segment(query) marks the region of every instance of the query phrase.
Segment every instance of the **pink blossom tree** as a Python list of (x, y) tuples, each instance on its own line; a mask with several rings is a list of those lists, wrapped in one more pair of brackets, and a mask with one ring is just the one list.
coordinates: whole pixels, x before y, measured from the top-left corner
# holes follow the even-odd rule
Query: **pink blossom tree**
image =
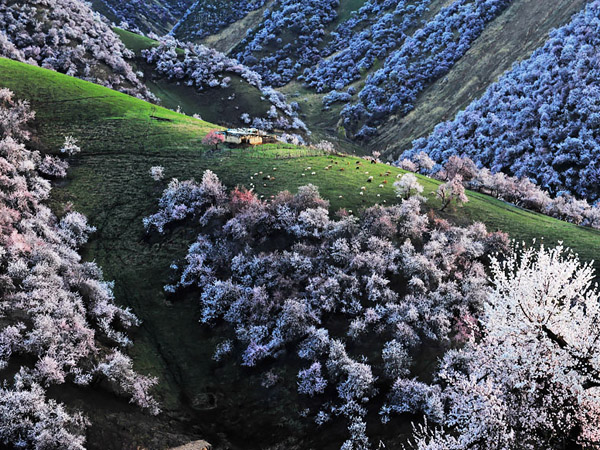
[(202, 140), (202, 144), (210, 146), (215, 146), (215, 150), (218, 150), (218, 146), (225, 141), (225, 137), (222, 133), (217, 130), (211, 130)]
[(398, 164), (399, 167), (404, 170), (411, 172), (417, 172), (418, 169), (417, 164), (415, 164), (412, 160), (408, 159), (402, 159)]
[(458, 175), (451, 180), (438, 186), (436, 193), (437, 197), (441, 200), (441, 206), (440, 211), (445, 210), (451, 203), (453, 201), (460, 205), (468, 202), (468, 198), (465, 192), (465, 189), (462, 183), (462, 177)]

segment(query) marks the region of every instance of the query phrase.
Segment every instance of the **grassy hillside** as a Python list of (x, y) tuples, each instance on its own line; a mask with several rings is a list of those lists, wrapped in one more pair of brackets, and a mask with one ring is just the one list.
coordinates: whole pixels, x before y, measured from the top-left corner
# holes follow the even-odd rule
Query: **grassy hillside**
[(142, 1), (126, 0), (91, 0), (92, 7), (113, 22), (118, 24), (122, 21), (127, 21), (131, 26), (136, 26), (144, 32), (155, 32), (160, 35), (168, 33), (183, 15), (187, 9), (193, 2), (193, 0), (146, 0)]
[[(554, 2), (535, 0), (514, 0), (504, 13), (488, 24), (485, 30), (462, 59), (455, 64), (447, 75), (434, 82), (419, 95), (413, 111), (404, 117), (391, 116), (380, 128), (379, 134), (362, 148), (344, 138), (344, 130), (339, 128), (339, 113), (343, 105), (335, 104), (327, 115), (322, 112), (322, 95), (303, 88), (301, 82), (293, 81), (281, 88), (293, 100), (298, 101), (302, 108), (302, 117), (316, 137), (335, 140), (359, 153), (369, 153), (374, 150), (382, 151), (388, 156), (397, 154), (408, 147), (414, 139), (428, 135), (440, 121), (452, 119), (458, 112), (483, 93), (487, 87), (516, 62), (525, 59), (546, 40), (549, 31), (568, 22), (573, 14), (581, 10), (586, 0), (558, 0)], [(240, 42), (246, 35), (246, 24), (238, 22), (207, 38), (205, 42), (227, 49), (235, 48), (235, 41)], [(338, 17), (325, 31), (323, 46), (330, 38), (329, 33), (342, 21), (364, 4), (364, 0), (343, 0), (337, 9)], [(432, 0), (425, 18), (431, 17), (442, 8), (451, 4), (451, 0)], [(383, 65), (383, 61), (379, 61), (374, 67), (364, 71), (362, 78), (351, 85), (360, 91), (367, 76)], [(279, 44), (273, 44), (273, 50), (287, 44), (285, 39)], [(248, 26), (259, 26), (254, 20), (248, 20)]]
[(223, 29), (216, 33), (208, 36), (198, 41), (203, 44), (216, 49), (224, 53), (229, 53), (246, 33), (248, 29), (251, 29), (258, 25), (262, 19), (265, 10), (273, 5), (274, 0), (270, 0), (261, 8), (249, 13), (242, 19), (227, 26)]
[(135, 52), (138, 57), (133, 62), (135, 69), (144, 72), (144, 80), (150, 91), (160, 99), (162, 106), (175, 110), (179, 109), (188, 115), (199, 114), (203, 119), (226, 126), (241, 126), (240, 114), (246, 112), (253, 117), (264, 117), (270, 107), (270, 102), (261, 99), (262, 95), (260, 91), (237, 75), (228, 73), (232, 80), (231, 85), (226, 88), (211, 88), (200, 91), (193, 87), (166, 78), (157, 74), (153, 67), (145, 62), (141, 55), (141, 51), (157, 45), (156, 41), (143, 36), (116, 28), (114, 30), (120, 37), (126, 47)]
[[(331, 201), (332, 210), (343, 207), (355, 211), (378, 202), (394, 203), (395, 199), (392, 183), (401, 170), (384, 165), (372, 165), (353, 157), (328, 157), (289, 146), (278, 146), (210, 152), (199, 142), (212, 125), (98, 86), (39, 68), (0, 58), (0, 86), (12, 89), (18, 97), (29, 99), (37, 113), (35, 124), (37, 138), (32, 144), (46, 152), (56, 153), (66, 134), (76, 136), (83, 151), (73, 159), (67, 180), (54, 188), (53, 206), (60, 213), (65, 202), (72, 202), (76, 209), (86, 214), (98, 230), (85, 250), (84, 258), (95, 259), (104, 270), (106, 278), (115, 280), (115, 291), (118, 301), (132, 308), (144, 322), (135, 339), (136, 344), (131, 350), (137, 369), (160, 377), (159, 398), (166, 414), (154, 419), (135, 412), (124, 403), (96, 393), (89, 413), (94, 424), (90, 430), (89, 447), (93, 449), (162, 448), (182, 440), (201, 437), (214, 442), (231, 442), (231, 448), (263, 448), (288, 436), (309, 435), (319, 442), (318, 448), (327, 448), (333, 438), (305, 428), (288, 406), (295, 393), (280, 385), (265, 396), (255, 372), (211, 362), (215, 336), (198, 324), (197, 299), (190, 298), (173, 301), (165, 296), (161, 288), (169, 279), (169, 263), (183, 256), (195, 233), (182, 227), (164, 237), (146, 237), (140, 219), (156, 210), (156, 201), (167, 181), (156, 183), (147, 172), (152, 165), (164, 165), (167, 179), (198, 177), (209, 167), (230, 187), (255, 183), (257, 192), (267, 198), (283, 189), (293, 190), (309, 182), (318, 185), (323, 196)], [(470, 202), (463, 208), (450, 211), (444, 216), (458, 223), (482, 221), (492, 230), (501, 229), (524, 241), (543, 236), (549, 244), (561, 240), (580, 253), (584, 259), (591, 260), (600, 246), (600, 233), (522, 210), (481, 194), (469, 193)], [(421, 177), (427, 194), (436, 189), (438, 182)], [(428, 205), (435, 209), (439, 203), (430, 195)], [(301, 448), (315, 448), (305, 438)], [(374, 176), (375, 183), (366, 184), (369, 174)], [(366, 186), (366, 195), (359, 195), (361, 186)], [(383, 188), (377, 187), (384, 179), (389, 181)], [(273, 180), (262, 180), (265, 175), (275, 176)]]
[[(585, 5), (585, 0), (559, 0), (555, 2), (532, 0), (514, 0), (507, 10), (490, 24), (463, 58), (457, 62), (448, 74), (435, 82), (419, 95), (413, 111), (404, 117), (391, 116), (380, 128), (379, 134), (364, 146), (359, 146), (347, 140), (338, 126), (339, 113), (343, 105), (335, 104), (326, 116), (321, 110), (323, 95), (302, 88), (301, 83), (294, 81), (281, 89), (293, 100), (298, 101), (302, 108), (302, 118), (313, 132), (315, 137), (333, 140), (357, 153), (369, 153), (374, 150), (382, 151), (386, 156), (395, 156), (410, 145), (414, 139), (428, 135), (439, 122), (452, 119), (458, 112), (483, 93), (487, 87), (516, 62), (526, 58), (545, 41), (550, 30), (564, 24)], [(259, 96), (236, 81), (231, 92), (222, 91), (198, 95), (192, 88), (161, 80), (149, 80), (149, 86), (168, 108), (175, 109), (179, 106), (187, 113), (198, 113), (208, 120), (223, 123), (223, 118), (234, 124), (238, 119), (239, 113), (243, 108), (235, 109), (239, 100), (244, 108), (256, 108), (260, 103)], [(234, 48), (246, 35), (246, 31), (259, 25), (262, 8), (249, 14), (242, 19), (200, 40), (206, 44), (227, 52)], [(346, 19), (363, 4), (365, 0), (342, 0), (338, 9), (338, 19), (327, 28), (324, 43), (337, 24)], [(190, 37), (198, 18), (192, 13), (182, 24), (178, 35)], [(430, 6), (429, 17), (452, 2), (449, 0), (434, 0)], [(352, 85), (361, 90), (367, 76), (381, 66), (381, 62), (364, 72), (363, 78)], [(222, 107), (216, 114), (201, 105), (217, 104), (233, 106), (229, 108)], [(124, 36), (124, 42), (133, 49), (140, 44)], [(234, 91), (239, 95), (235, 102), (224, 102)]]

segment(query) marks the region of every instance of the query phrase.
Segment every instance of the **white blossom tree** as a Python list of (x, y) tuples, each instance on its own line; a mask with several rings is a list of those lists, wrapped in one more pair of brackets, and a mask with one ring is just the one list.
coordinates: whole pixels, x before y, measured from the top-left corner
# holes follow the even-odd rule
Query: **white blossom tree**
[(77, 140), (71, 136), (66, 136), (65, 141), (60, 151), (70, 156), (72, 156), (76, 154), (81, 152), (80, 148), (77, 144)]
[(577, 257), (560, 246), (554, 248), (524, 249), (502, 261), (493, 257), (491, 265), (493, 288), (488, 298), (481, 321), (483, 339), (463, 350), (450, 350), (443, 360), (438, 378), (443, 386), (448, 412), (443, 421), (445, 431), (418, 432), (414, 448), (483, 449), (519, 448), (526, 449), (557, 449), (577, 445), (586, 448), (597, 448), (600, 444), (600, 295), (594, 282), (595, 274), (590, 264), (582, 264)]
[(413, 195), (418, 195), (422, 193), (424, 188), (418, 181), (417, 177), (412, 173), (405, 173), (399, 180), (394, 183), (395, 190), (396, 190), (397, 197), (403, 198), (407, 200)]
[(425, 152), (421, 151), (411, 159), (417, 166), (418, 172), (425, 173), (431, 171), (435, 165), (435, 161)]
[(160, 166), (152, 166), (149, 171), (149, 173), (151, 177), (154, 181), (159, 181), (163, 179), (164, 177), (164, 167)]
[(437, 197), (441, 200), (441, 206), (440, 211), (445, 210), (453, 201), (460, 205), (468, 202), (468, 198), (465, 192), (465, 189), (462, 183), (462, 177), (458, 175), (451, 180), (438, 186), (436, 193)]

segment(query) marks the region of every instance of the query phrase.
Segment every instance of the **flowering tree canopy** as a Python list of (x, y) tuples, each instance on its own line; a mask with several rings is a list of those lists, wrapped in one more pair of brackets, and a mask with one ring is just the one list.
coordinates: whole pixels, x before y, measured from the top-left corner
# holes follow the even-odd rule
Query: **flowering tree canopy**
[[(442, 165), (435, 165), (425, 153), (421, 152), (410, 159), (404, 159), (396, 164), (406, 170), (415, 171), (420, 170), (439, 180), (447, 181), (459, 176), (464, 187), (473, 190), (483, 192), (519, 206), (579, 225), (600, 229), (600, 205), (590, 205), (587, 200), (577, 198), (564, 192), (560, 195), (553, 197), (546, 191), (537, 186), (527, 177), (520, 178), (507, 175), (501, 172), (493, 173), (488, 168), (479, 168), (469, 157), (453, 155)], [(448, 182), (442, 191), (438, 194), (447, 199), (450, 191)]]
[(23, 61), (100, 84), (145, 99), (154, 98), (134, 72), (127, 60), (133, 56), (103, 17), (93, 11), (87, 3), (77, 0), (27, 0), (18, 2), (0, 1), (0, 51), (2, 56)]
[(179, 41), (170, 36), (160, 38), (158, 45), (142, 52), (147, 62), (153, 65), (158, 73), (178, 82), (184, 82), (189, 86), (194, 86), (199, 90), (230, 87), (232, 80), (231, 76), (238, 76), (261, 91), (263, 98), (268, 101), (271, 105), (265, 116), (251, 118), (248, 113), (242, 113), (240, 119), (244, 123), (260, 129), (269, 130), (275, 128), (307, 131), (306, 125), (300, 120), (297, 113), (298, 105), (288, 104), (283, 94), (264, 84), (261, 75), (250, 68), (214, 49), (204, 46)]
[(448, 207), (453, 201), (460, 205), (468, 202), (468, 197), (466, 196), (465, 189), (462, 183), (462, 177), (459, 174), (449, 181), (440, 185), (439, 186), (436, 192), (437, 197), (441, 200), (442, 204), (440, 210), (442, 211)]
[(403, 198), (407, 199), (416, 194), (421, 194), (423, 191), (423, 186), (419, 183), (417, 177), (411, 173), (407, 173), (402, 175), (399, 181), (395, 182), (394, 186), (396, 189), (397, 196)]
[(560, 449), (577, 444), (583, 448), (597, 448), (600, 444), (600, 295), (594, 283), (595, 275), (590, 265), (581, 264), (576, 256), (567, 252), (560, 246), (549, 250), (542, 246), (538, 249), (524, 249), (502, 261), (494, 258), (491, 265), (493, 278), (491, 291), (485, 303), (481, 322), (483, 338), (461, 350), (451, 350), (444, 358), (437, 376), (443, 389), (442, 396), (448, 412), (440, 422), (445, 431), (419, 430), (414, 448), (481, 449), (519, 448), (528, 449)]
[(202, 140), (202, 144), (210, 146), (215, 146), (215, 149), (218, 149), (219, 144), (224, 142), (225, 140), (225, 136), (217, 130), (211, 130)]
[(120, 351), (131, 343), (125, 331), (140, 322), (131, 312), (114, 304), (113, 283), (103, 280), (102, 271), (94, 262), (82, 262), (77, 251), (95, 230), (81, 213), (70, 211), (58, 219), (45, 204), (50, 194), (50, 182), (42, 176), (62, 177), (66, 175), (67, 164), (56, 157), (42, 157), (38, 152), (29, 150), (25, 145), (30, 135), (25, 126), (33, 116), (26, 102), (14, 100), (10, 90), (0, 88), (0, 377), (4, 380), (0, 389), (0, 445), (16, 445), (22, 448), (82, 449), (84, 440), (83, 430), (87, 422), (81, 415), (48, 398), (45, 391), (49, 386), (67, 383), (84, 386), (98, 379), (104, 379), (119, 393), (129, 397), (131, 401), (156, 413), (159, 407), (148, 391), (157, 380), (139, 375), (132, 370), (132, 361)]
[[(456, 0), (443, 8), (412, 35), (404, 40), (400, 48), (390, 53), (384, 62), (383, 67), (368, 76), (364, 86), (358, 95), (358, 100), (345, 106), (341, 113), (345, 129), (359, 138), (367, 138), (376, 132), (376, 127), (391, 114), (405, 115), (413, 109), (418, 94), (432, 82), (447, 73), (457, 61), (461, 59), (489, 22), (496, 18), (513, 0)], [(400, 2), (410, 4), (405, 7), (415, 12), (413, 2)], [(426, 5), (419, 5), (424, 12)], [(341, 84), (348, 83), (344, 80)]]
[(529, 178), (554, 195), (570, 194), (594, 202), (600, 199), (600, 140), (599, 136), (600, 106), (600, 87), (597, 81), (600, 73), (600, 2), (592, 1), (566, 25), (550, 34), (548, 41), (527, 60), (516, 65), (489, 88), (482, 97), (457, 114), (455, 120), (439, 124), (429, 137), (416, 140), (412, 149), (405, 153), (402, 159), (423, 151), (442, 164), (454, 155), (469, 156), (480, 166), (489, 168), (493, 173), (505, 173), (521, 178)]
[[(429, 345), (451, 346), (459, 318), (477, 316), (488, 288), (482, 263), (490, 252), (508, 248), (506, 235), (487, 232), (481, 223), (465, 228), (453, 227), (441, 220), (432, 220), (420, 212), (421, 200), (416, 195), (392, 207), (373, 206), (358, 217), (342, 213), (338, 219), (330, 218), (327, 202), (319, 196), (317, 188), (311, 185), (300, 187), (297, 194), (282, 192), (269, 202), (262, 201), (251, 191), (236, 189), (228, 196), (213, 172), (206, 171), (201, 183), (172, 181), (160, 200), (158, 212), (144, 220), (148, 229), (164, 232), (168, 223), (193, 218), (193, 223), (201, 225), (201, 231), (184, 260), (174, 262), (175, 281), (164, 288), (170, 294), (184, 289), (197, 291), (200, 299), (200, 323), (213, 325), (224, 322), (229, 329), (228, 337), (216, 347), (214, 359), (222, 362), (235, 349), (243, 365), (259, 370), (274, 360), (297, 360), (299, 368), (296, 381), (298, 392), (311, 398), (309, 410), (317, 424), (344, 419), (348, 426), (348, 439), (343, 448), (366, 448), (367, 412), (377, 412), (386, 423), (394, 414), (427, 410), (436, 418), (442, 413), (435, 397), (428, 394), (438, 390), (412, 381), (414, 356)], [(401, 402), (409, 395), (413, 397), (410, 406), (402, 407)], [(374, 345), (367, 353), (360, 343), (366, 341)], [(263, 386), (270, 386), (272, 377), (268, 372)], [(234, 334), (235, 346), (229, 339)], [(386, 396), (376, 394), (383, 389)]]

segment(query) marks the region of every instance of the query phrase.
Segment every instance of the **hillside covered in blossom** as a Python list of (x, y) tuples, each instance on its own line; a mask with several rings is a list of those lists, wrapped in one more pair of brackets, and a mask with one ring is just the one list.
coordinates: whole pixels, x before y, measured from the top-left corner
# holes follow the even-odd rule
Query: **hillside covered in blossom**
[(600, 449), (600, 201), (597, 109), (600, 17), (600, 0), (333, 0), (329, 1), (95, 0), (0, 0), (0, 448), (12, 450), (243, 450), (312, 449), (335, 450), (533, 450)]
[(483, 96), (457, 115), (454, 121), (438, 125), (430, 137), (415, 141), (408, 155), (424, 151), (438, 161), (444, 161), (454, 154), (470, 156), (479, 164), (495, 171), (528, 177), (555, 193), (566, 192), (594, 202), (600, 197), (600, 175), (598, 138), (597, 134), (600, 117), (600, 94), (597, 74), (600, 68), (598, 32), (600, 25), (600, 3), (592, 2), (585, 10), (573, 18), (569, 24), (553, 32), (548, 42), (528, 59), (515, 67), (487, 90)]
[(132, 55), (99, 14), (93, 12), (86, 3), (69, 0), (38, 1), (16, 2), (4, 1), (0, 3), (0, 40), (2, 44), (2, 56), (23, 61), (28, 61), (37, 65), (91, 81), (143, 98), (149, 98), (147, 90), (127, 61)]

